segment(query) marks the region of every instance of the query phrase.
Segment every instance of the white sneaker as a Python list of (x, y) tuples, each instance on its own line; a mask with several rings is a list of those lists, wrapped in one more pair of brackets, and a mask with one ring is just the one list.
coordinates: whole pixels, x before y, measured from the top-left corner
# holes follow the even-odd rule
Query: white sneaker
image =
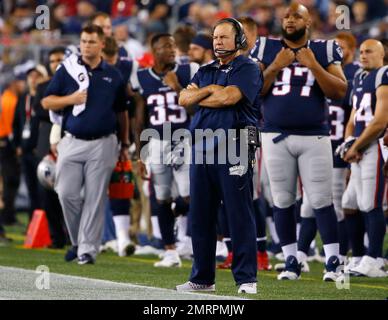
[(228, 255), (228, 250), (226, 245), (224, 241), (217, 241), (216, 250), (216, 257), (224, 257), (226, 259)]
[(182, 263), (178, 253), (176, 250), (166, 250), (164, 256), (162, 260), (155, 263), (154, 262), (154, 267), (181, 267), (182, 265)]
[(360, 264), (362, 257), (351, 257), (348, 262), (345, 266), (344, 269), (344, 273), (347, 273), (352, 274), (352, 272), (350, 270), (356, 267)]
[(210, 292), (214, 292), (215, 290), (215, 284), (210, 285), (202, 284), (196, 284), (190, 281), (180, 285), (177, 285), (175, 289), (180, 292), (194, 292), (201, 291)]
[(144, 245), (146, 246), (136, 246), (136, 251), (135, 249), (134, 255), (154, 255), (159, 256), (159, 254), (163, 252), (163, 250), (155, 248), (155, 247), (148, 245)]
[(298, 280), (300, 277), (297, 273), (284, 270), (286, 271), (281, 272), (277, 277), (278, 280)]
[(191, 238), (186, 237), (183, 241), (178, 242), (176, 246), (176, 251), (178, 252), (179, 256), (183, 258), (184, 259), (191, 259), (192, 255), (193, 255), (193, 251), (192, 247)]
[(330, 282), (334, 282), (338, 281), (341, 276), (343, 276), (344, 275), (340, 272), (334, 272), (332, 271), (328, 272), (326, 271), (323, 276), (323, 281)]
[(388, 277), (387, 273), (383, 270), (383, 265), (380, 264), (376, 259), (369, 256), (363, 256), (358, 266), (354, 267), (349, 270), (351, 272), (357, 273), (365, 276), (374, 278), (377, 277)]
[(239, 286), (238, 293), (255, 294), (257, 294), (257, 284), (255, 283), (244, 283)]

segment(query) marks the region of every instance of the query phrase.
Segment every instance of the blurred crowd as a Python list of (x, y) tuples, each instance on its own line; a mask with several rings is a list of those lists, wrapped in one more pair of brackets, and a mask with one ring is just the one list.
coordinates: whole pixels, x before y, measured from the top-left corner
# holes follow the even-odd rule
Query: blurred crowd
[[(257, 32), (259, 36), (280, 35), (279, 19), (290, 1), (284, 0), (212, 0), (208, 1), (176, 0), (2, 0), (0, 4), (1, 65), (15, 65), (27, 57), (35, 59), (42, 58), (42, 54), (47, 53), (44, 49), (54, 45), (74, 43), (80, 32), (83, 24), (91, 18), (97, 11), (108, 13), (112, 20), (113, 30), (116, 40), (125, 47), (133, 59), (141, 59), (147, 50), (147, 41), (154, 32), (173, 32), (177, 26), (182, 24), (191, 26), (197, 31), (210, 31), (215, 22), (220, 18), (229, 17), (250, 16), (257, 22)], [(313, 27), (312, 38), (326, 38), (332, 36), (337, 31), (336, 22), (341, 12), (335, 9), (340, 5), (347, 5), (351, 29), (360, 42), (368, 37), (381, 38), (388, 38), (388, 0), (300, 0), (310, 11), (313, 18)], [(36, 29), (35, 22), (40, 13), (36, 13), (36, 8), (40, 5), (47, 5), (50, 12), (49, 29), (44, 32)], [(40, 46), (35, 49), (34, 45)]]

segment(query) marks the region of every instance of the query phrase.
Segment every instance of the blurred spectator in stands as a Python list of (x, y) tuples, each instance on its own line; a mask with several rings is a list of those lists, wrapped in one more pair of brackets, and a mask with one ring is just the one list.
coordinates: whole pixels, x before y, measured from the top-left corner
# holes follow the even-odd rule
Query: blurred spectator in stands
[(145, 51), (145, 49), (141, 42), (131, 36), (130, 35), (127, 24), (121, 24), (114, 27), (114, 37), (121, 47), (122, 46), (128, 53), (128, 57), (132, 60), (136, 60), (140, 58), (144, 55)]
[(364, 1), (358, 0), (354, 2), (352, 6), (352, 10), (353, 18), (354, 18), (353, 25), (359, 25), (364, 23), (367, 21), (368, 9), (368, 4)]
[(172, 6), (171, 2), (175, 1), (161, 0), (149, 0), (147, 1), (137, 0), (137, 5), (139, 8), (138, 18), (142, 23), (145, 29), (146, 34), (157, 32), (168, 32), (169, 28), (168, 19), (171, 16)]
[(136, 0), (113, 0), (112, 6), (111, 9), (111, 16), (113, 19), (123, 17), (127, 17), (134, 16), (136, 13), (137, 9), (136, 4)]
[(62, 34), (65, 33), (64, 26), (68, 21), (69, 18), (66, 14), (67, 9), (65, 4), (61, 3), (54, 3), (50, 8), (50, 30), (54, 31), (55, 30), (59, 30)]
[(70, 17), (70, 19), (64, 24), (63, 29), (64, 33), (67, 34), (79, 34), (81, 31), (83, 24), (84, 24), (90, 20), (93, 15), (96, 11), (96, 9), (92, 1), (90, 0), (79, 0), (76, 7), (77, 9), (77, 14), (74, 16)]
[[(57, 194), (54, 190), (50, 189), (41, 188), (42, 202), (43, 209), (45, 210), (49, 226), (50, 234), (52, 241), (51, 249), (64, 248), (68, 240), (66, 229), (61, 206)], [(39, 129), (38, 140), (36, 150), (36, 155), (40, 162), (47, 154), (52, 154), (55, 159), (57, 154), (56, 145), (50, 145), (50, 139), (49, 139), (52, 126), (50, 119), (48, 110), (44, 110), (40, 102), (44, 96), (44, 93), (51, 79), (39, 84), (36, 91), (36, 95), (34, 100), (33, 109), (38, 117), (39, 125)], [(50, 78), (55, 73), (58, 66), (63, 60), (65, 56), (65, 47), (55, 47), (48, 53), (48, 62)]]
[(200, 30), (201, 26), (201, 11), (202, 9), (200, 4), (196, 2), (188, 2), (190, 3), (186, 5), (187, 7), (187, 14), (182, 14), (182, 15), (179, 20), (180, 23), (192, 26), (195, 30)]
[(41, 65), (27, 71), (26, 75), (27, 79), (27, 91), (19, 95), (15, 113), (15, 125), (16, 123), (14, 134), (16, 145), (21, 147), (22, 152), (21, 156), (22, 164), (22, 168), (24, 175), (30, 201), (29, 215), (30, 221), (34, 210), (41, 208), (41, 203), (39, 191), (39, 183), (37, 177), (37, 167), (40, 160), (36, 154), (36, 149), (38, 140), (39, 128), (39, 120), (37, 115), (33, 108), (34, 101), (36, 94), (36, 90), (39, 83), (47, 79), (47, 70)]
[(25, 78), (21, 73), (11, 81), (6, 88), (1, 97), (0, 106), (0, 161), (1, 173), (3, 180), (3, 191), (2, 198), (4, 206), (0, 215), (0, 220), (3, 225), (12, 225), (17, 223), (15, 205), (15, 200), (20, 181), (20, 163), (19, 158), (21, 154), (21, 150), (15, 146), (13, 137), (15, 113), (17, 103), (19, 95), (23, 93), (25, 89)]
[(176, 59), (178, 64), (186, 64), (190, 62), (189, 59), (188, 53), (190, 45), (190, 44), (196, 33), (194, 29), (190, 26), (185, 25), (187, 26), (180, 26), (174, 31), (173, 35), (173, 39), (174, 37), (177, 48), (177, 55)]
[(216, 22), (219, 20), (217, 16), (218, 11), (217, 7), (211, 4), (206, 4), (200, 8), (200, 30), (206, 32), (212, 32), (212, 30)]
[[(112, 23), (111, 19), (109, 15), (103, 12), (98, 12), (93, 14), (89, 22), (102, 28), (105, 36), (110, 37), (113, 35)], [(120, 42), (119, 49), (119, 56), (122, 57), (128, 57), (128, 51), (124, 48), (122, 44)]]
[(271, 31), (274, 26), (274, 13), (272, 9), (269, 5), (263, 4), (264, 5), (260, 5), (257, 9), (253, 11), (253, 18), (258, 24), (258, 35), (261, 36), (266, 36), (270, 35)]
[(11, 13), (10, 21), (14, 28), (14, 33), (18, 34), (31, 31), (34, 27), (34, 17), (35, 11), (31, 5), (28, 1), (16, 1), (15, 5)]

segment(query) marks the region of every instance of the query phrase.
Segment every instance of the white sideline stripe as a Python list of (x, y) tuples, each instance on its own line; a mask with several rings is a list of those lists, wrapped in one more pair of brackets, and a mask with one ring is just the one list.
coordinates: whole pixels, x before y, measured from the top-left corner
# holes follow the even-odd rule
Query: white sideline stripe
[[(247, 299), (241, 298), (234, 296), (228, 296), (220, 295), (189, 292), (179, 293), (176, 290), (156, 287), (147, 286), (143, 285), (139, 285), (128, 283), (118, 282), (106, 280), (90, 278), (71, 275), (67, 275), (50, 272), (50, 275), (54, 275), (60, 278), (79, 280), (87, 281), (97, 283), (111, 285), (119, 285), (123, 287), (131, 288), (148, 289), (154, 291), (159, 291), (162, 293), (171, 293), (175, 295), (182, 295), (182, 297), (187, 295), (188, 300), (190, 300), (190, 296), (197, 297), (217, 299), (228, 300), (249, 300)], [(2, 270), (9, 271), (13, 271), (31, 273), (37, 276), (39, 275), (34, 270), (21, 268), (12, 267), (0, 266), (0, 274)], [(9, 299), (0, 296), (0, 300), (7, 300)], [(161, 294), (161, 299), (163, 296)]]

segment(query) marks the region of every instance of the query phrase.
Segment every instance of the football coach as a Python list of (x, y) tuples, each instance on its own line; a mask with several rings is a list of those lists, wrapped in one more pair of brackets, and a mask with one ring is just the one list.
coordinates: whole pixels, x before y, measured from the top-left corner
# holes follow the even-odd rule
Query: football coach
[[(232, 241), (233, 255), (232, 271), (239, 293), (256, 293), (257, 257), (255, 224), (252, 197), (252, 166), (235, 165), (228, 159), (223, 164), (218, 157), (213, 164), (205, 163), (195, 163), (194, 158), (198, 159), (198, 153), (213, 152), (217, 154), (221, 144), (219, 139), (213, 139), (210, 147), (203, 147), (203, 141), (194, 140), (192, 151), (193, 162), (190, 167), (190, 195), (191, 199), (190, 210), (192, 239), (194, 258), (190, 280), (175, 288), (179, 291), (215, 291), (215, 265), (217, 209), (222, 201), (225, 206)], [(215, 131), (221, 129), (226, 133), (225, 138), (227, 146), (231, 145), (228, 131), (234, 129), (238, 131), (247, 127), (258, 127), (260, 93), (263, 82), (261, 72), (255, 63), (241, 54), (241, 50), (247, 47), (246, 38), (242, 26), (236, 19), (229, 18), (218, 21), (213, 31), (213, 48), (217, 60), (200, 68), (187, 88), (180, 93), (179, 104), (185, 107), (200, 105), (191, 123), (192, 132), (198, 129)], [(239, 145), (238, 136), (234, 139), (238, 149)], [(247, 153), (252, 153), (251, 148), (247, 148)], [(240, 149), (240, 159), (244, 156)], [(252, 160), (252, 154), (248, 157)]]

